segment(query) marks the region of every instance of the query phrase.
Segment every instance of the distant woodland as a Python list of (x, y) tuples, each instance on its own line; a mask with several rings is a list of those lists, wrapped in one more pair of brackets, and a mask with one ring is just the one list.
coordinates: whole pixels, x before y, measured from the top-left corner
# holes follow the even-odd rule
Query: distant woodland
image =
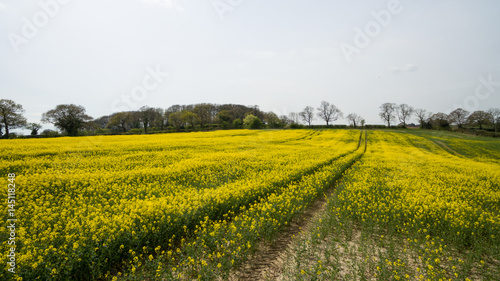
[[(459, 108), (449, 113), (431, 113), (424, 109), (414, 108), (406, 104), (383, 103), (380, 107), (379, 116), (385, 125), (371, 125), (365, 124), (365, 119), (357, 113), (351, 113), (344, 115), (342, 111), (334, 105), (326, 101), (322, 101), (319, 107), (307, 106), (300, 112), (292, 112), (287, 115), (278, 115), (273, 112), (263, 112), (257, 105), (249, 106), (234, 104), (219, 104), (205, 103), (185, 105), (173, 105), (167, 108), (143, 106), (139, 110), (116, 112), (109, 115), (94, 118), (86, 114), (86, 110), (83, 106), (71, 104), (61, 104), (43, 114), (40, 123), (28, 123), (24, 116), (25, 112), (22, 105), (7, 99), (0, 99), (0, 137), (5, 138), (15, 138), (20, 136), (10, 131), (21, 128), (31, 130), (30, 135), (25, 137), (43, 137), (114, 134), (141, 134), (169, 132), (203, 131), (221, 129), (257, 129), (302, 128), (306, 127), (315, 128), (414, 128), (446, 130), (452, 130), (488, 136), (497, 136), (500, 128), (500, 109), (492, 108), (487, 111), (480, 110), (472, 112)], [(41, 123), (50, 124), (56, 127), (58, 131), (48, 129), (44, 130)], [(331, 125), (338, 120), (347, 120), (347, 125)], [(325, 125), (312, 125), (317, 120)], [(417, 125), (409, 121), (418, 120)]]

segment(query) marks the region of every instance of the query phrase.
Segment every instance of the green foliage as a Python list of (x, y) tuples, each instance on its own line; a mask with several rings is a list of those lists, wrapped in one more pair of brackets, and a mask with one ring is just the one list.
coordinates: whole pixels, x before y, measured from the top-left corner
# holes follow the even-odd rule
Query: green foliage
[(104, 135), (108, 135), (112, 133), (111, 130), (107, 129), (105, 129), (99, 128), (96, 132), (97, 134)]
[(56, 131), (48, 129), (44, 130), (41, 134), (42, 136), (49, 137), (56, 137), (61, 135)]
[(190, 111), (186, 110), (183, 110), (181, 114), (181, 119), (185, 124), (189, 124), (194, 130), (195, 122), (197, 121), (198, 117), (198, 115)]
[(86, 109), (82, 106), (71, 104), (63, 104), (58, 106), (54, 109), (50, 110), (42, 114), (42, 122), (47, 123), (51, 123), (58, 128), (66, 132), (70, 136), (76, 136), (81, 129), (83, 129), (85, 123), (93, 119), (85, 113)]
[(229, 125), (228, 122), (224, 121), (223, 120), (220, 124), (222, 129), (229, 129)]
[(241, 128), (242, 123), (240, 119), (235, 119), (233, 122), (233, 128), (237, 129), (240, 128)]
[(263, 126), (263, 124), (261, 120), (257, 118), (253, 120), (250, 126), (251, 129), (261, 129)]
[(262, 122), (259, 118), (252, 114), (248, 114), (245, 118), (243, 122), (243, 123), (247, 128), (254, 129), (259, 129), (263, 127), (263, 123)]
[(437, 114), (433, 114), (430, 119), (430, 123), (434, 129), (449, 129), (450, 127), (449, 116), (443, 113), (435, 113)]
[(11, 100), (5, 99), (0, 99), (0, 134), (1, 132), (2, 126), (5, 130), (5, 136), (3, 137), (9, 138), (9, 129), (20, 128), (26, 126), (26, 118), (22, 115), (24, 112), (22, 105), (18, 104)]
[(143, 130), (138, 128), (133, 128), (135, 129), (130, 129), (128, 132), (128, 133), (133, 134), (142, 134), (143, 132)]
[(29, 123), (28, 125), (27, 123), (26, 129), (31, 130), (31, 135), (34, 136), (38, 135), (38, 131), (43, 127), (40, 124), (36, 123)]

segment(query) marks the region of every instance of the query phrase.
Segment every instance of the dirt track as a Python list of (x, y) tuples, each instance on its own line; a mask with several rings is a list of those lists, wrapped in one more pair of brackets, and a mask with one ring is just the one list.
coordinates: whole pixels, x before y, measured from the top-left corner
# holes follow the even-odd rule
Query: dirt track
[[(277, 280), (281, 276), (284, 260), (294, 241), (300, 232), (308, 232), (309, 228), (315, 217), (320, 215), (325, 211), (327, 200), (335, 191), (337, 185), (343, 179), (338, 179), (337, 182), (317, 198), (312, 204), (308, 206), (300, 217), (296, 218), (280, 232), (277, 238), (270, 242), (261, 242), (258, 248), (254, 254), (241, 269), (230, 277), (230, 280)], [(366, 130), (365, 132), (364, 151), (366, 152), (368, 143)], [(362, 132), (359, 139), (358, 148), (362, 145)]]
[[(275, 240), (271, 242), (262, 242), (256, 252), (247, 263), (240, 271), (230, 278), (230, 280), (276, 280), (281, 274), (281, 270), (283, 266), (284, 257), (295, 238), (301, 231), (307, 232), (310, 224), (316, 216), (324, 211), (327, 202), (325, 196), (321, 195), (308, 207), (300, 217), (294, 220), (287, 226), (283, 229)], [(332, 188), (326, 193), (329, 198), (334, 189)]]

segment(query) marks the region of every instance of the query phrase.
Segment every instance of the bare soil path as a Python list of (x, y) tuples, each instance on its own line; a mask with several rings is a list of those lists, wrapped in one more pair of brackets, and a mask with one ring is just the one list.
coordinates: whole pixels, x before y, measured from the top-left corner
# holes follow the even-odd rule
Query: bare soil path
[[(278, 234), (277, 238), (270, 242), (266, 241), (261, 242), (257, 250), (253, 255), (241, 269), (230, 277), (230, 280), (277, 280), (282, 274), (283, 265), (287, 253), (292, 247), (293, 242), (301, 232), (309, 232), (309, 229), (316, 217), (324, 213), (326, 208), (327, 198), (330, 198), (335, 191), (337, 186), (342, 180), (341, 178), (327, 190), (317, 197), (317, 199), (307, 207), (300, 217), (293, 219), (291, 223), (283, 228), (281, 232)], [(365, 145), (364, 150), (366, 153), (367, 143), (367, 136), (365, 130)], [(361, 137), (359, 143), (361, 145)]]
[(323, 213), (326, 207), (326, 198), (331, 196), (334, 187), (320, 196), (308, 207), (300, 217), (295, 219), (281, 231), (277, 238), (271, 242), (261, 242), (255, 254), (249, 259), (244, 267), (229, 280), (274, 280), (281, 275), (281, 270), (283, 266), (284, 258), (287, 252), (295, 238), (301, 231), (308, 232), (309, 226), (316, 216)]

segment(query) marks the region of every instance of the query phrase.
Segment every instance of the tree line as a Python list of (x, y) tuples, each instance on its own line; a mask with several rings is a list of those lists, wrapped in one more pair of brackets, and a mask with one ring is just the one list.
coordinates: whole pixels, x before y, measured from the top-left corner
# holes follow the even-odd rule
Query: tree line
[(500, 108), (491, 108), (487, 111), (479, 110), (472, 112), (472, 113), (462, 108), (458, 108), (447, 114), (440, 112), (434, 114), (424, 109), (418, 108), (416, 109), (406, 104), (385, 103), (380, 106), (380, 111), (379, 116), (386, 122), (388, 127), (391, 127), (391, 122), (398, 120), (400, 122), (398, 126), (405, 127), (407, 126), (407, 121), (413, 117), (417, 118), (421, 128), (428, 129), (441, 129), (448, 130), (452, 129), (452, 125), (456, 126), (457, 130), (477, 129), (482, 130), (487, 127), (497, 135), (500, 127)]
[[(260, 110), (258, 106), (247, 106), (236, 104), (219, 104), (205, 103), (186, 105), (173, 105), (165, 109), (145, 106), (135, 111), (123, 111), (100, 117), (95, 119), (86, 114), (86, 110), (82, 105), (62, 104), (42, 114), (41, 123), (51, 123), (65, 135), (74, 136), (81, 134), (96, 134), (145, 133), (171, 131), (249, 128), (253, 129), (268, 128), (298, 128), (304, 125), (311, 126), (315, 120), (323, 120), (328, 128), (334, 122), (345, 117), (342, 111), (332, 104), (323, 100), (318, 107), (307, 106), (300, 112), (292, 112), (287, 115), (278, 115), (273, 112), (265, 112)], [(399, 127), (407, 127), (407, 122), (416, 116), (420, 123), (420, 127), (428, 129), (449, 129), (451, 124), (456, 124), (460, 130), (468, 126), (479, 126), (480, 130), (487, 126), (492, 126), (497, 133), (500, 119), (500, 109), (491, 109), (487, 111), (476, 111), (471, 113), (460, 108), (455, 110), (449, 114), (440, 113), (432, 114), (423, 109), (416, 109), (406, 104), (383, 103), (380, 107), (380, 118), (391, 128), (391, 122), (399, 121)], [(10, 129), (23, 128), (31, 130), (31, 135), (36, 136), (43, 126), (39, 123), (27, 123), (22, 105), (7, 99), (0, 99), (0, 135), (4, 138), (10, 138)], [(365, 127), (365, 119), (356, 113), (350, 113), (345, 118), (351, 127)], [(58, 131), (44, 130), (42, 135), (59, 135)]]

